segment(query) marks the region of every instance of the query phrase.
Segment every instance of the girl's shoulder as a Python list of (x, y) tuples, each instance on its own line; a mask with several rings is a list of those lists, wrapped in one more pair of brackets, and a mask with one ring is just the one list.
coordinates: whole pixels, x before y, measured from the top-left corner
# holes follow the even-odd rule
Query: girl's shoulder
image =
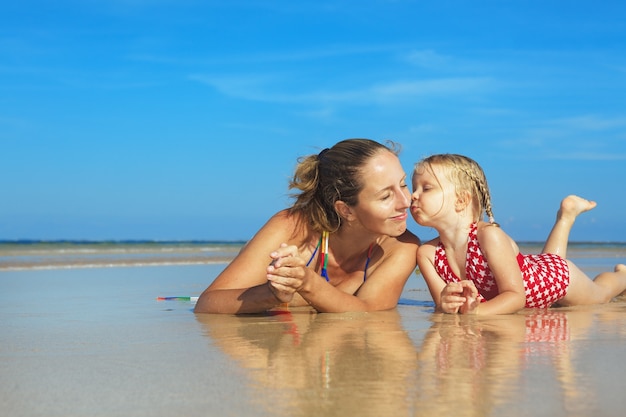
[(492, 223), (481, 221), (477, 225), (477, 238), (480, 245), (483, 250), (489, 247), (501, 248), (505, 244), (509, 245), (518, 251), (517, 246), (513, 239), (496, 223)]
[(476, 232), (480, 240), (481, 235), (484, 236), (499, 235), (506, 234), (497, 223), (493, 223), (482, 221), (476, 222)]
[(428, 246), (437, 247), (440, 243), (440, 238), (441, 237), (437, 236), (436, 237), (428, 241), (423, 243), (422, 246)]
[(420, 245), (418, 249), (418, 256), (425, 256), (429, 258), (433, 258), (436, 250), (439, 245), (440, 241), (440, 239), (438, 236)]

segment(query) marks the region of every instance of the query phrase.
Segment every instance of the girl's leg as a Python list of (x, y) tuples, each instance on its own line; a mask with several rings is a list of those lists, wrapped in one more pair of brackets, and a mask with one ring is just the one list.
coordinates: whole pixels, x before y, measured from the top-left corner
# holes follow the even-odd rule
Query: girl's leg
[(623, 293), (626, 289), (626, 265), (622, 264), (616, 265), (613, 272), (605, 272), (600, 274), (593, 280), (586, 276), (578, 267), (568, 260), (568, 264), (570, 272), (570, 284), (566, 296), (557, 303), (562, 306), (600, 304), (609, 302), (615, 297)]
[(558, 255), (563, 258), (567, 258), (567, 248), (570, 231), (578, 215), (592, 209), (596, 206), (596, 202), (587, 200), (575, 195), (571, 195), (566, 197), (562, 200), (560, 208), (558, 212), (556, 221), (543, 248), (542, 253), (550, 253)]

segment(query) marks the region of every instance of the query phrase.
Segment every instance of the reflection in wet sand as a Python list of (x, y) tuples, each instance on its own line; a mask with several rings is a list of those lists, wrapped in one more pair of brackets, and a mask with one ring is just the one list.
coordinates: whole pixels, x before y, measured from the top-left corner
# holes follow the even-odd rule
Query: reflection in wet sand
[(292, 309), (259, 316), (197, 315), (210, 343), (228, 356), (245, 375), (250, 384), (242, 389), (242, 399), (259, 407), (249, 415), (302, 416), (499, 416), (561, 416), (622, 415), (625, 394), (621, 393), (622, 379), (615, 385), (602, 374), (602, 364), (611, 361), (612, 375), (624, 375), (623, 354), (626, 343), (626, 303), (618, 302), (603, 306), (538, 311), (527, 310), (519, 314), (503, 316), (479, 317), (436, 314), (425, 314), (420, 317), (432, 321), (429, 329), (407, 331), (401, 323), (416, 319), (406, 315), (415, 312), (410, 308), (374, 313), (316, 314), (307, 309)]
[[(527, 310), (520, 314), (503, 316), (478, 317), (436, 314), (432, 316), (433, 323), (420, 348), (415, 401), (421, 415), (491, 416), (588, 415), (621, 415), (621, 405), (601, 400), (603, 394), (593, 382), (594, 369), (587, 375), (589, 359), (587, 350), (598, 343), (596, 337), (599, 328), (604, 325), (613, 330), (616, 324), (622, 328), (626, 313), (623, 303), (584, 309)], [(625, 342), (623, 330), (617, 344), (611, 339), (612, 350)], [(595, 361), (604, 361), (600, 356)]]
[(403, 415), (411, 415), (412, 401), (408, 401), (415, 386), (416, 349), (402, 327), (399, 314), (396, 310), (376, 313), (314, 314), (307, 309), (295, 310), (278, 312), (273, 315), (240, 317), (234, 316), (199, 315), (198, 320), (204, 325), (211, 340), (247, 371), (256, 402), (272, 415), (296, 416)]

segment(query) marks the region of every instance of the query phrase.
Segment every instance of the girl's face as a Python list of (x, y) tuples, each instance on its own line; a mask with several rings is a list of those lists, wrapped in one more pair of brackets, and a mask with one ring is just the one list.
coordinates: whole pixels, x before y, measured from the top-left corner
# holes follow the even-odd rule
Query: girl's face
[(364, 166), (362, 179), (364, 187), (358, 196), (358, 204), (351, 209), (364, 228), (372, 232), (392, 236), (398, 236), (404, 232), (407, 227), (406, 223), (408, 216), (407, 210), (410, 206), (410, 192), (406, 183), (406, 175), (397, 156), (390, 152), (382, 151), (376, 155)]
[(434, 227), (437, 219), (450, 212), (448, 209), (450, 206), (454, 209), (455, 196), (456, 194), (454, 186), (447, 177), (444, 170), (440, 166), (434, 165), (427, 166), (422, 163), (415, 171), (413, 175), (412, 182), (413, 191), (412, 196), (411, 213), (415, 221), (420, 225)]

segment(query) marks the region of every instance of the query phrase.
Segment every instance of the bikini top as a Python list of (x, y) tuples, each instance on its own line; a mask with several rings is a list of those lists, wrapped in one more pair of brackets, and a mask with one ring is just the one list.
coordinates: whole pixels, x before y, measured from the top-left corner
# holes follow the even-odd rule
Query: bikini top
[[(328, 283), (329, 279), (327, 270), (328, 256), (328, 251), (329, 231), (323, 231), (320, 237), (320, 239), (311, 257), (306, 264), (307, 268), (314, 258), (321, 245), (320, 264), (322, 265), (321, 274)], [(370, 261), (372, 250), (373, 252), (374, 244), (373, 242), (368, 249), (367, 257), (364, 269), (364, 276), (363, 280), (365, 281), (367, 277), (367, 269)]]

